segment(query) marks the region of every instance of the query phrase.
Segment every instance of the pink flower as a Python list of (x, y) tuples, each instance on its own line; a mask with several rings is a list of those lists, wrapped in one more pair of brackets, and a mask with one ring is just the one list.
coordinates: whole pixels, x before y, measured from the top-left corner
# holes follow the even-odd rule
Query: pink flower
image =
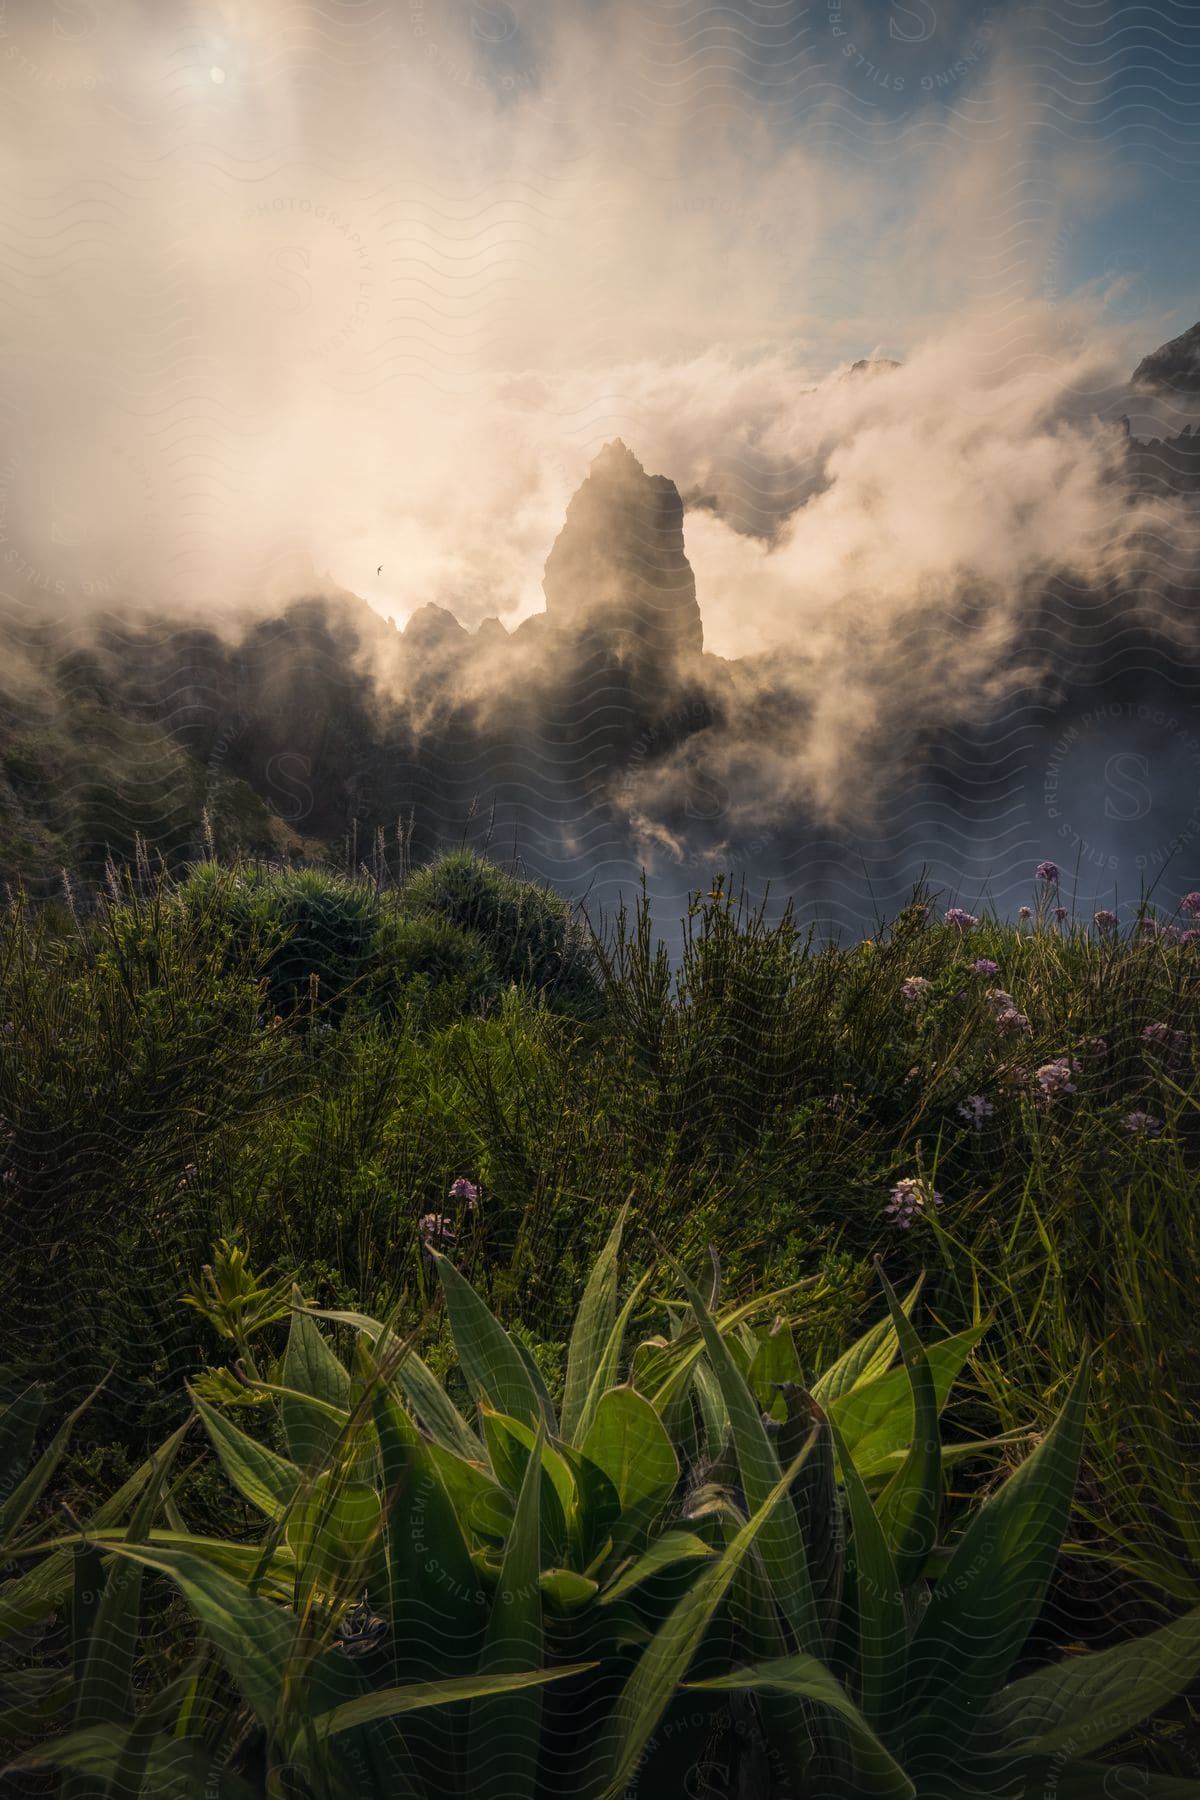
[(930, 1190), (927, 1183), (921, 1179), (907, 1178), (901, 1180), (892, 1188), (889, 1202), (884, 1211), (894, 1224), (903, 1229), (909, 1228), (917, 1216), (930, 1207), (940, 1207), (943, 1203), (943, 1195)]
[(1166, 1053), (1181, 1053), (1186, 1050), (1188, 1041), (1185, 1034), (1169, 1027), (1166, 1023), (1158, 1022), (1146, 1025), (1140, 1034), (1143, 1042)]
[(1099, 932), (1106, 934), (1114, 930), (1118, 922), (1117, 915), (1109, 910), (1103, 909), (1096, 912), (1093, 916), (1093, 923)]
[(1181, 909), (1190, 917), (1195, 918), (1200, 917), (1200, 891), (1192, 891), (1185, 895), (1181, 901)]
[(1059, 879), (1059, 867), (1052, 861), (1047, 860), (1038, 864), (1035, 873), (1036, 879), (1049, 883), (1056, 883)]
[(1018, 919), (1022, 921), (1026, 921), (1032, 917), (1032, 910), (1028, 905), (1024, 905), (1018, 908)]
[(978, 917), (956, 906), (945, 910), (944, 919), (947, 924), (962, 930), (968, 930), (978, 924)]
[(1122, 1128), (1131, 1135), (1142, 1135), (1154, 1138), (1160, 1137), (1163, 1127), (1163, 1121), (1141, 1110), (1129, 1112), (1121, 1121)]
[(901, 993), (906, 1001), (913, 1002), (924, 1002), (929, 998), (930, 981), (923, 976), (915, 975), (905, 979), (901, 985)]
[(1056, 921), (1060, 924), (1066, 920), (1068, 916), (1068, 909), (1060, 905), (1053, 908), (1053, 915)]
[(479, 1197), (479, 1187), (464, 1176), (459, 1176), (451, 1183), (448, 1193), (449, 1199), (461, 1202), (465, 1202), (466, 1210), (471, 1211), (475, 1210)]
[(973, 965), (974, 972), (981, 975), (992, 976), (998, 972), (998, 965), (989, 958), (978, 958)]
[(1012, 1032), (1022, 1032), (1030, 1030), (1030, 1022), (1027, 1016), (1014, 1007), (1003, 1008), (997, 1015), (996, 1022), (1001, 1029)]
[(970, 1124), (976, 1133), (982, 1132), (984, 1120), (994, 1113), (994, 1105), (982, 1095), (974, 1095), (959, 1103), (957, 1110), (960, 1116)]
[(431, 1246), (437, 1243), (453, 1242), (455, 1237), (450, 1220), (441, 1214), (429, 1213), (422, 1216), (418, 1223), (418, 1231), (425, 1246)]
[(1061, 1056), (1037, 1069), (1036, 1078), (1043, 1098), (1050, 1100), (1064, 1094), (1070, 1094), (1076, 1091), (1072, 1076), (1078, 1072), (1078, 1064), (1071, 1058)]

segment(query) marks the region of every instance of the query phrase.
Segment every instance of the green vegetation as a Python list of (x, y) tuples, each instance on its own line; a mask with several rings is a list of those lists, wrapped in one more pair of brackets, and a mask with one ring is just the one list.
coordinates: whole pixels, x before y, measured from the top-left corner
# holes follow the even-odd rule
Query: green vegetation
[(643, 906), (596, 938), (567, 904), (461, 852), (393, 886), (308, 871), (204, 864), (175, 881), (139, 866), (89, 905), (10, 906), (0, 922), (0, 1182), (7, 1244), (0, 1466), (0, 1710), (18, 1792), (123, 1795), (622, 1794), (985, 1795), (1199, 1794), (1200, 1507), (1195, 1406), (1200, 943), (1149, 915), (1128, 931), (1056, 918), (1051, 885), (1022, 924), (939, 915), (923, 895), (864, 946), (823, 947), (716, 887), (694, 903), (673, 968)]

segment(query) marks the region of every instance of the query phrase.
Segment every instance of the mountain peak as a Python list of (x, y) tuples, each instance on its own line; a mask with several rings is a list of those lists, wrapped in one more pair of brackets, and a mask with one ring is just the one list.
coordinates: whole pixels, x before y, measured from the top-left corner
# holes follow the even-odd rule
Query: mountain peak
[(565, 521), (546, 562), (543, 582), (548, 622), (573, 631), (585, 630), (631, 643), (654, 660), (668, 662), (681, 655), (698, 655), (702, 648), (702, 624), (695, 592), (695, 580), (684, 549), (682, 501), (675, 483), (663, 475), (651, 476), (620, 438), (604, 446), (568, 505)]
[(1184, 394), (1200, 394), (1200, 321), (1144, 357), (1133, 372), (1133, 384)]

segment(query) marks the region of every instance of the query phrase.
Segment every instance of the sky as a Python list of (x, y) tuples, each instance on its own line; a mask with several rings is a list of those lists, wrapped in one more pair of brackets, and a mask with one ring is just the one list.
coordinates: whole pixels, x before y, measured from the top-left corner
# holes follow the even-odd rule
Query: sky
[[(1148, 528), (1171, 560), (1195, 555), (1190, 531), (1111, 513), (1112, 423), (1129, 404), (1121, 388), (1140, 356), (1200, 318), (1200, 11), (1178, 0), (1147, 6), (1068, 0), (1044, 7), (943, 0), (736, 0), (263, 0), (187, 5), (168, 0), (0, 0), (0, 583), (32, 616), (71, 617), (136, 602), (220, 621), (232, 611), (340, 586), (399, 623), (430, 600), (474, 626), (496, 615), (510, 628), (542, 607), (541, 571), (571, 495), (602, 445), (616, 436), (680, 487), (708, 649), (727, 658), (773, 655), (816, 709), (819, 729), (758, 770), (746, 817), (801, 799), (826, 817), (844, 811), (848, 769), (892, 716), (897, 674), (913, 721), (952, 729), (994, 702), (995, 671), (1021, 664), (1031, 588), (1052, 568), (1079, 582), (1127, 577), (1132, 539)], [(845, 373), (863, 357), (904, 365), (865, 382)], [(982, 626), (962, 597), (989, 597)]]

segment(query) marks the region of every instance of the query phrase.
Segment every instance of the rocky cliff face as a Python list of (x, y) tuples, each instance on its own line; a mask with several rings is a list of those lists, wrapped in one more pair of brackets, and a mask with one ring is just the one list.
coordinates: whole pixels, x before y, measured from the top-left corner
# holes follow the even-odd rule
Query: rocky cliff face
[(702, 624), (693, 574), (684, 549), (682, 500), (675, 483), (665, 476), (650, 476), (621, 440), (614, 440), (594, 459), (589, 474), (568, 505), (565, 522), (545, 564), (546, 623), (567, 635), (608, 639), (623, 662), (630, 658), (666, 666), (701, 655)]
[(1190, 396), (1200, 395), (1200, 321), (1186, 331), (1144, 357), (1134, 370), (1132, 379), (1135, 386), (1145, 387), (1158, 391)]

